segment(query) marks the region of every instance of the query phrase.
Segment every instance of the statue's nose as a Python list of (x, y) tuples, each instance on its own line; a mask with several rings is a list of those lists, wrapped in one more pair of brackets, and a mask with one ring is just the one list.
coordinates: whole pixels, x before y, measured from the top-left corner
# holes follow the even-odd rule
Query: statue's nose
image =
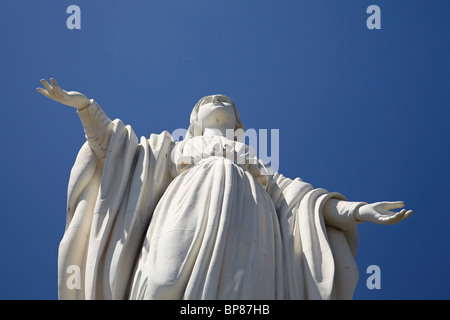
[(213, 102), (214, 104), (218, 103), (222, 102), (221, 101), (219, 96), (214, 96), (213, 98)]

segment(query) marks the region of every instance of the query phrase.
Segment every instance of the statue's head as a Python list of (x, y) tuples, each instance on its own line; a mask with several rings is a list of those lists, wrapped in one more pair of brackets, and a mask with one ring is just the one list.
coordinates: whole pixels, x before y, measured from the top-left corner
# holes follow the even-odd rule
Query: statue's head
[(245, 130), (239, 116), (239, 113), (235, 104), (229, 97), (219, 94), (214, 95), (209, 95), (202, 98), (198, 101), (191, 112), (190, 121), (190, 125), (185, 138), (191, 138), (198, 135), (202, 135), (205, 128), (216, 128), (218, 127), (235, 130), (240, 129)]

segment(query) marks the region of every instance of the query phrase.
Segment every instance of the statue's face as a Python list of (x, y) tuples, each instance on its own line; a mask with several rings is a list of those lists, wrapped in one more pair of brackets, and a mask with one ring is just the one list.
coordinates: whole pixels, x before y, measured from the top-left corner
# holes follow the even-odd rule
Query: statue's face
[(234, 109), (231, 101), (228, 97), (221, 95), (213, 95), (207, 97), (202, 103), (199, 108), (198, 113), (198, 121), (201, 121), (203, 128), (219, 128), (234, 129), (236, 124), (236, 117)]

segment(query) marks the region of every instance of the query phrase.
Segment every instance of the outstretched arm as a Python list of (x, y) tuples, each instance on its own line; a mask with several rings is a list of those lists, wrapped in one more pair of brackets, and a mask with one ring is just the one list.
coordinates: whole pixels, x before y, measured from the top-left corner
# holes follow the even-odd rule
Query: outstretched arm
[(84, 129), (87, 140), (91, 148), (100, 160), (105, 157), (112, 133), (112, 122), (93, 99), (89, 99), (82, 93), (74, 91), (66, 91), (60, 88), (54, 79), (50, 79), (51, 85), (43, 78), (41, 82), (45, 88), (37, 88), (38, 92), (51, 99), (66, 105), (76, 108)]
[(324, 210), (324, 216), (326, 224), (342, 230), (347, 230), (356, 225), (363, 222), (371, 222), (376, 224), (387, 225), (397, 223), (409, 217), (414, 211), (403, 209), (397, 212), (391, 210), (401, 208), (405, 205), (402, 201), (390, 202), (378, 202), (369, 204), (362, 202), (351, 202), (332, 198), (327, 201)]

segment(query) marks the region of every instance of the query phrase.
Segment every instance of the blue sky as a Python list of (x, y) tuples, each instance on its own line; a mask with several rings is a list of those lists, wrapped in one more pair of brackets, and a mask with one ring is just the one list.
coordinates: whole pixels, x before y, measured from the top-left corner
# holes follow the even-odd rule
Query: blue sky
[[(0, 159), (1, 240), (0, 299), (57, 299), (57, 249), (64, 232), (67, 185), (71, 167), (84, 140), (84, 134), (75, 110), (47, 99), (36, 92), (40, 79), (54, 77), (64, 89), (79, 91), (96, 100), (110, 117), (132, 125), (138, 137), (187, 127), (191, 110), (197, 100), (207, 94), (222, 93), (231, 97), (237, 105), (246, 128), (280, 130), (280, 172), (291, 178), (299, 177), (315, 186), (342, 193), (350, 200), (369, 202), (403, 200), (415, 213), (407, 220), (392, 226), (360, 224), (357, 263), (360, 270), (360, 279), (354, 299), (450, 299), (449, 223), (450, 102), (450, 2), (444, 0), (420, 1), (345, 0), (341, 1), (208, 0), (126, 1), (23, 1), (1, 1), (0, 12), (2, 125), (0, 129), (2, 152)], [(73, 3), (81, 8), (81, 30), (68, 30), (66, 8)], [(381, 8), (381, 30), (368, 30), (366, 8), (374, 3)], [(366, 285), (369, 265), (378, 265), (381, 271), (381, 289), (369, 290)]]

